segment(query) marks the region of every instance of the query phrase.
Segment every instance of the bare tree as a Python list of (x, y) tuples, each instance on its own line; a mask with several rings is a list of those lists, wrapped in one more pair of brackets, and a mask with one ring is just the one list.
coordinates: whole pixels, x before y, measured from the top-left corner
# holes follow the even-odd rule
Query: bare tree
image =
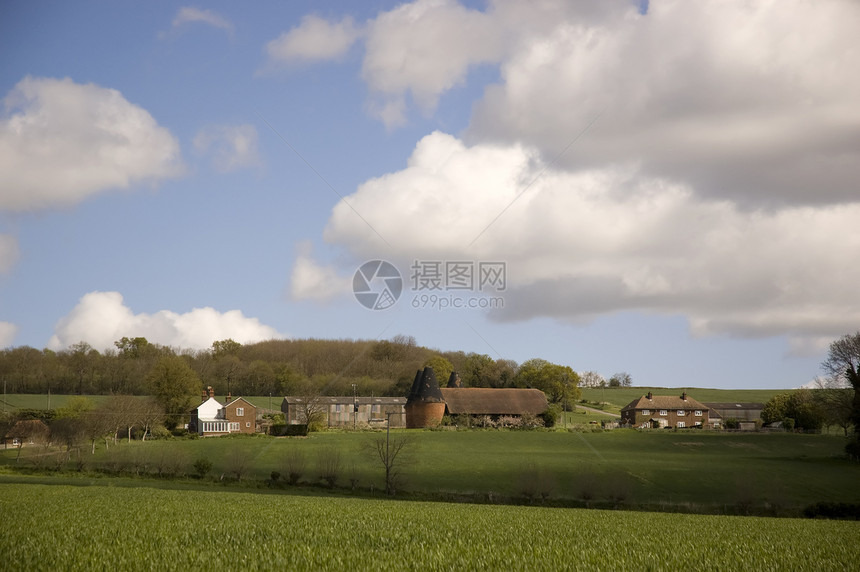
[(860, 330), (858, 332), (844, 336), (830, 345), (828, 357), (822, 364), (822, 368), (828, 376), (836, 380), (844, 380), (853, 388), (854, 392), (852, 402), (851, 421), (854, 426), (855, 434), (860, 434)]
[(241, 481), (242, 477), (250, 470), (252, 462), (252, 457), (246, 446), (240, 443), (235, 443), (227, 453), (225, 460), (226, 471), (234, 475), (237, 480)]
[(287, 478), (288, 485), (296, 485), (304, 474), (306, 467), (306, 460), (303, 452), (295, 447), (290, 447), (287, 451), (283, 461), (283, 471)]
[(371, 442), (370, 448), (373, 458), (381, 464), (384, 470), (386, 494), (395, 495), (398, 488), (402, 483), (403, 475), (403, 470), (409, 463), (408, 450), (413, 441), (411, 435), (400, 433), (392, 437), (388, 431), (385, 436), (379, 436)]
[(814, 384), (815, 389), (812, 393), (814, 401), (824, 410), (827, 425), (836, 425), (843, 429), (844, 434), (847, 438), (852, 422), (853, 400), (853, 393), (844, 380), (836, 377), (817, 377)]
[(342, 465), (342, 456), (340, 450), (330, 447), (326, 447), (319, 450), (317, 454), (317, 469), (319, 478), (327, 484), (330, 488), (334, 488), (340, 476)]

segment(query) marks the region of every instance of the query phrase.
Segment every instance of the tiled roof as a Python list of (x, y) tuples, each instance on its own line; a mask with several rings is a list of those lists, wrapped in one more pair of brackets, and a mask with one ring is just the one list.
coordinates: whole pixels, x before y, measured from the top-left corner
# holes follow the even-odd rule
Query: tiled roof
[(446, 403), (448, 414), (508, 415), (521, 415), (525, 414), (538, 415), (546, 411), (548, 406), (545, 394), (541, 391), (536, 389), (505, 389), (483, 388), (442, 388), (441, 391)]
[(637, 410), (645, 409), (686, 410), (705, 410), (709, 409), (706, 405), (688, 396), (684, 400), (679, 396), (662, 396), (652, 395), (651, 400), (647, 396), (643, 396), (633, 401), (623, 408), (622, 411), (634, 409)]
[(308, 402), (309, 400), (313, 400), (322, 405), (353, 404), (355, 398), (355, 403), (362, 405), (405, 405), (407, 398), (399, 397), (364, 397), (340, 396), (328, 397), (330, 396), (312, 398), (292, 396), (287, 396), (283, 399), (289, 404), (299, 404)]

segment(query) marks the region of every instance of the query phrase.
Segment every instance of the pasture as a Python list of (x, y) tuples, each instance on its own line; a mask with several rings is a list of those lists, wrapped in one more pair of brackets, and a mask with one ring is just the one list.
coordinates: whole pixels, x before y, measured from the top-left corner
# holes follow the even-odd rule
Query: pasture
[[(626, 429), (591, 434), (567, 431), (455, 430), (421, 431), (394, 430), (391, 437), (409, 435), (413, 442), (407, 447), (401, 491), (436, 498), (463, 495), (484, 499), (506, 497), (521, 500), (529, 495), (549, 501), (650, 507), (695, 512), (733, 512), (744, 511), (795, 514), (806, 505), (818, 502), (860, 502), (860, 465), (841, 458), (845, 439), (828, 435), (715, 433), (697, 430), (640, 432)], [(105, 469), (126, 474), (189, 474), (193, 463), (203, 458), (213, 465), (206, 478), (265, 482), (274, 470), (286, 476), (290, 459), (297, 456), (304, 460), (300, 482), (319, 484), (319, 459), (335, 450), (339, 457), (337, 486), (379, 491), (383, 484), (382, 469), (369, 450), (374, 440), (385, 437), (383, 432), (349, 432), (334, 431), (312, 434), (309, 438), (233, 437), (122, 443), (105, 450), (102, 443), (94, 456), (85, 449), (80, 458), (83, 469)], [(39, 463), (39, 448), (24, 449), (19, 466), (28, 467)], [(15, 450), (0, 451), (0, 463), (14, 467)]]
[(651, 570), (748, 568), (761, 571), (786, 569), (849, 570), (860, 562), (860, 523), (854, 522), (644, 513), (510, 506), (497, 506), (247, 493), (80, 486), (0, 484), (0, 547), (7, 570), (225, 570), (229, 569), (270, 570), (371, 569), (402, 570), (498, 569), (511, 570), (610, 569)]

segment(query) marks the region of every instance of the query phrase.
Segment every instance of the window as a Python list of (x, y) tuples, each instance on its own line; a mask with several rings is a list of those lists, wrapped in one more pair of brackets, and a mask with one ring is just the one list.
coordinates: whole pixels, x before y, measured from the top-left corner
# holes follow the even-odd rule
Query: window
[(667, 410), (660, 410), (659, 413), (660, 416), (667, 416), (668, 414)]
[(675, 425), (679, 428), (685, 428), (685, 422), (677, 422), (677, 425)]
[(651, 413), (649, 409), (644, 409), (643, 411), (642, 409), (642, 414), (645, 415), (650, 415)]
[(701, 417), (702, 415), (702, 411), (700, 410), (695, 410), (694, 415), (697, 417)]
[(246, 422), (245, 426), (247, 427), (245, 428), (250, 428), (250, 422)]
[(683, 410), (678, 410), (677, 412), (677, 416), (684, 416), (686, 412)]
[(230, 424), (230, 431), (239, 431), (240, 429), (240, 424), (237, 422), (233, 422), (231, 423)]
[(242, 407), (237, 407), (236, 410), (236, 415), (239, 416), (244, 416), (244, 408)]

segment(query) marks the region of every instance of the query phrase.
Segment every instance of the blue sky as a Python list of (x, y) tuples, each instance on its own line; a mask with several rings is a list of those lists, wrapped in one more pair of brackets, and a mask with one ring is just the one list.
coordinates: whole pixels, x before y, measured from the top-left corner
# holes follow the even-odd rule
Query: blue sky
[[(0, 345), (63, 348), (84, 339), (100, 350), (126, 334), (174, 346), (204, 348), (228, 336), (246, 343), (274, 337), (377, 339), (407, 333), (423, 345), (523, 361), (536, 356), (607, 376), (627, 370), (637, 385), (763, 388), (798, 387), (816, 377), (828, 343), (860, 325), (856, 260), (860, 126), (856, 3), (830, 0), (818, 3), (706, 2), (684, 5), (667, 2), (547, 2), (536, 8), (513, 2), (314, 3), (308, 2), (238, 4), (4, 2), (0, 17)], [(414, 261), (506, 264), (506, 288), (415, 291), (410, 275)], [(390, 309), (367, 310), (352, 296), (352, 275), (364, 261), (388, 260), (403, 273), (404, 293)], [(499, 298), (495, 310), (418, 308), (424, 295), (464, 301)]]

